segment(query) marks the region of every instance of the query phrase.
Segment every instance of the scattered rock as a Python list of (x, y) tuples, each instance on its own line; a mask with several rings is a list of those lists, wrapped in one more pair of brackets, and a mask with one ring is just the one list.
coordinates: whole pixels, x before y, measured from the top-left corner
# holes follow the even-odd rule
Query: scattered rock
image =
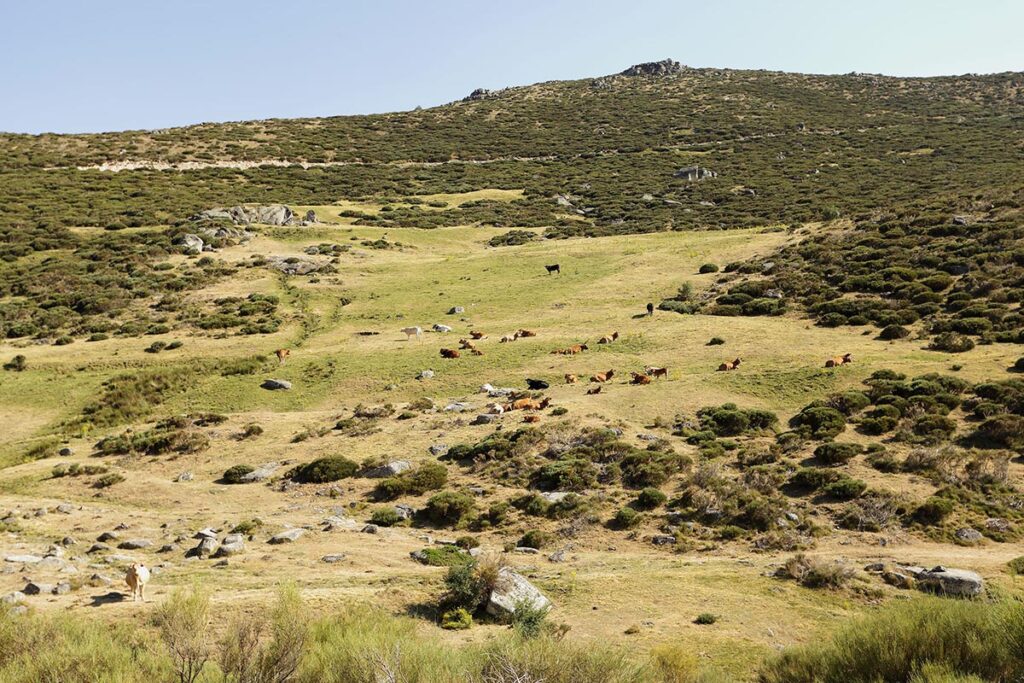
[(362, 533), (375, 534), (379, 533), (380, 527), (375, 524), (367, 524), (361, 529)]
[(241, 476), (237, 479), (243, 483), (253, 483), (263, 481), (272, 476), (275, 471), (280, 468), (281, 463), (277, 462), (269, 462), (261, 465), (252, 471)]
[(439, 457), (444, 455), (448, 453), (449, 448), (447, 444), (433, 444), (428, 449), (431, 454)]
[(548, 556), (548, 561), (555, 563), (560, 563), (565, 561), (567, 553), (565, 549), (561, 549)]
[(956, 530), (954, 535), (957, 540), (967, 543), (977, 543), (983, 539), (983, 535), (978, 531), (972, 528), (965, 527)]
[(929, 570), (919, 567), (905, 567), (901, 568), (913, 575), (919, 588), (929, 591), (953, 597), (975, 597), (982, 594), (984, 590), (984, 581), (980, 575), (973, 571), (957, 569), (949, 569), (942, 566), (937, 566)]
[(461, 314), (465, 312), (465, 308), (462, 306), (452, 306), (448, 311), (448, 315), (452, 315)]
[(213, 556), (218, 558), (232, 556), (243, 552), (245, 548), (244, 540), (242, 535), (237, 533), (227, 535)]
[(523, 546), (518, 546), (513, 548), (512, 552), (519, 554), (525, 554), (534, 555), (539, 554), (539, 549), (535, 548)]
[(189, 253), (197, 254), (203, 251), (204, 243), (203, 239), (198, 235), (191, 233), (187, 233), (177, 238), (174, 243), (183, 247)]
[(402, 520), (408, 520), (412, 518), (415, 513), (414, 509), (410, 506), (405, 504), (397, 504), (393, 507), (396, 513)]
[(153, 542), (147, 539), (127, 539), (119, 544), (117, 547), (122, 550), (136, 550), (148, 548), (153, 545)]
[(442, 333), (448, 333), (452, 331), (452, 328), (449, 326), (441, 324), (433, 324), (431, 329), (435, 332)]
[(48, 584), (36, 582), (28, 582), (21, 592), (27, 595), (32, 595), (49, 594), (53, 592), (54, 587), (52, 584)]
[(999, 532), (1006, 532), (1010, 530), (1011, 526), (1007, 520), (1002, 518), (990, 518), (985, 521), (985, 528), (990, 531)]
[(365, 472), (364, 476), (370, 478), (384, 478), (397, 475), (410, 469), (412, 465), (409, 461), (401, 460), (397, 460), (388, 463), (382, 466), (373, 468)]
[(64, 595), (70, 593), (72, 589), (71, 583), (66, 581), (62, 581), (55, 585), (52, 591), (54, 595)]
[(675, 537), (676, 536), (664, 534), (658, 534), (660, 535), (655, 535), (651, 538), (651, 542), (655, 545), (664, 545), (675, 544), (677, 541)]
[(16, 554), (14, 555), (5, 556), (4, 560), (11, 563), (32, 564), (39, 564), (43, 559), (42, 557), (28, 554)]
[(218, 541), (214, 538), (203, 536), (197, 545), (186, 552), (185, 557), (191, 557), (206, 558), (211, 556), (218, 550)]
[(113, 584), (113, 580), (105, 576), (95, 572), (88, 580), (88, 584), (93, 587), (108, 587)]
[(77, 541), (73, 537), (67, 536), (60, 541), (61, 545), (67, 547), (72, 546), (77, 544)]
[(887, 569), (882, 571), (881, 576), (884, 582), (899, 589), (911, 589), (915, 587), (915, 580), (910, 573), (896, 569)]
[(190, 471), (185, 471), (180, 473), (175, 477), (174, 481), (179, 483), (192, 481), (194, 477), (193, 473)]
[(274, 535), (268, 541), (269, 544), (282, 544), (294, 542), (304, 534), (305, 530), (301, 528), (293, 528)]
[(279, 379), (266, 379), (261, 385), (262, 388), (269, 390), (289, 390), (293, 387), (290, 381)]
[(86, 552), (89, 554), (106, 551), (110, 550), (110, 546), (104, 543), (98, 543), (93, 544)]
[(107, 531), (109, 532), (104, 532), (98, 536), (96, 540), (101, 543), (119, 540), (120, 536), (117, 532), (111, 531)]
[(483, 425), (492, 424), (498, 422), (498, 416), (491, 414), (479, 414), (471, 421), (470, 425)]
[(69, 447), (63, 447), (58, 451), (58, 455), (62, 457), (69, 457), (74, 454), (74, 450)]
[(527, 604), (534, 609), (548, 609), (551, 605), (550, 600), (546, 597), (524, 577), (507, 567), (503, 567), (499, 571), (496, 583), (488, 599), (486, 610), (488, 614), (497, 617), (507, 617), (513, 614), (519, 604)]
[(430, 370), (424, 370), (417, 374), (416, 379), (420, 380), (429, 379), (433, 378), (435, 375), (434, 371)]
[(0, 597), (0, 604), (13, 605), (24, 601), (26, 594), (20, 591), (15, 591)]
[(456, 401), (458, 402), (453, 402), (445, 406), (443, 410), (447, 412), (462, 412), (470, 408), (471, 406), (469, 403)]
[(540, 495), (544, 500), (550, 503), (556, 503), (560, 502), (566, 498), (569, 494), (568, 492), (555, 491), (551, 492), (541, 492)]
[(198, 531), (193, 537), (194, 539), (199, 540), (205, 538), (209, 538), (216, 539), (218, 535), (217, 531), (211, 527), (207, 527)]

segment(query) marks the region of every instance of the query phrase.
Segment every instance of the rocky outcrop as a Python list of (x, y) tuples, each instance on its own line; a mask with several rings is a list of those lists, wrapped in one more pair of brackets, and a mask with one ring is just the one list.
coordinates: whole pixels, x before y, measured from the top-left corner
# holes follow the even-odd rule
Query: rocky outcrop
[(278, 544), (292, 543), (302, 536), (305, 532), (305, 530), (301, 528), (294, 528), (282, 532), (272, 537), (268, 540), (268, 543), (277, 545)]
[(551, 601), (525, 578), (508, 567), (503, 567), (499, 572), (497, 580), (490, 594), (486, 607), (487, 613), (498, 618), (509, 617), (514, 613), (518, 605), (525, 604), (535, 609), (550, 609)]
[(175, 240), (175, 244), (179, 245), (187, 252), (196, 254), (202, 252), (204, 247), (204, 240), (197, 234), (188, 233), (183, 235), (182, 235)]
[(634, 65), (623, 71), (620, 75), (629, 77), (648, 76), (660, 77), (682, 73), (685, 67), (675, 60), (670, 59), (666, 59), (661, 61), (644, 63)]
[(958, 569), (950, 569), (940, 565), (929, 570), (918, 567), (906, 567), (905, 569), (914, 575), (918, 587), (924, 590), (954, 597), (978, 597), (984, 592), (984, 580), (980, 575), (973, 571)]
[(291, 225), (295, 220), (295, 213), (288, 207), (281, 204), (248, 207), (244, 206), (236, 206), (228, 208), (217, 208), (204, 211), (191, 217), (191, 221), (214, 220), (227, 220), (237, 225), (260, 224), (278, 226), (284, 226)]

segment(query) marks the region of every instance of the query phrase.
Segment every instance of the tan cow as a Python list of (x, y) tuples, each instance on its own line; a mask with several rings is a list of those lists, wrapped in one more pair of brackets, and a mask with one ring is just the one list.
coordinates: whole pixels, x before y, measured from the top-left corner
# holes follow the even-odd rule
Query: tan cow
[(648, 366), (645, 369), (645, 374), (649, 375), (653, 378), (663, 377), (667, 377), (668, 369), (664, 367)]
[(718, 367), (718, 371), (729, 371), (737, 369), (741, 363), (741, 359), (737, 358), (730, 362), (728, 361), (723, 363)]
[(600, 372), (590, 377), (590, 382), (595, 383), (604, 383), (612, 379), (614, 375), (614, 369), (610, 369), (605, 372)]
[(610, 335), (602, 336), (598, 341), (599, 344), (610, 344), (617, 340), (620, 334), (616, 331)]
[(282, 348), (283, 349), (278, 349), (274, 352), (279, 362), (279, 365), (284, 363), (286, 359), (290, 356), (290, 350)]
[(127, 570), (125, 579), (126, 583), (130, 589), (133, 601), (145, 601), (144, 594), (144, 589), (150, 578), (150, 571), (141, 563), (132, 563)]
[(828, 359), (825, 364), (826, 369), (852, 363), (852, 355), (849, 353)]
[(650, 375), (633, 372), (631, 374), (631, 384), (641, 385), (645, 385), (650, 384), (652, 380)]
[(565, 373), (564, 377), (566, 384), (573, 384), (577, 383), (578, 379), (577, 375), (570, 373)]

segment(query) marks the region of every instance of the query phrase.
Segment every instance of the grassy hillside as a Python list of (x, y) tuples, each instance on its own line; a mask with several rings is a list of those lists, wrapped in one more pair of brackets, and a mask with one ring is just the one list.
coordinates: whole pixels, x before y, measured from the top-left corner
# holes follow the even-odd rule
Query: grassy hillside
[[(68, 590), (26, 598), (38, 629), (56, 628), (75, 641), (76, 623), (46, 622), (46, 613), (92, 606), (88, 618), (139, 626), (151, 637), (150, 607), (117, 599), (121, 571), (133, 559), (158, 568), (149, 593), (155, 603), (196, 582), (214, 586), (212, 628), (264, 609), (278, 584), (292, 580), (316, 615), (369, 602), (410, 619), (379, 626), (433, 662), (435, 644), (461, 646), (457, 677), (477, 676), (505, 626), (476, 613), (477, 625), (461, 632), (439, 628), (452, 605), (440, 598), (476, 547), (527, 575), (555, 604), (544, 631), (574, 646), (556, 657), (557, 640), (508, 646), (507, 657), (604, 667), (585, 650), (609, 644), (607, 680), (801, 680), (794, 671), (834, 676), (842, 654), (809, 646), (766, 666), (773, 649), (808, 644), (879, 603), (922, 597), (861, 569), (870, 563), (957, 567), (980, 572), (987, 599), (1016, 600), (1024, 421), (1021, 343), (1020, 75), (905, 80), (861, 75), (826, 77), (744, 71), (686, 70), (668, 77), (615, 77), (514, 88), (433, 109), (381, 116), (208, 125), (164, 131), (0, 139), (0, 428), (0, 557), (52, 554), (39, 562), (12, 559), (0, 577), (0, 594), (68, 578)], [(191, 217), (213, 207), (276, 202), (318, 215), (314, 225), (240, 225)], [(245, 550), (226, 559), (185, 556), (203, 527), (242, 534)], [(545, 409), (500, 411), (487, 404), (544, 397)], [(674, 177), (675, 170), (696, 163), (718, 174), (697, 182)], [(309, 681), (330, 659), (314, 647), (302, 666)], [(484, 336), (454, 359), (440, 356), (474, 332)], [(318, 626), (318, 644), (347, 638), (326, 621)], [(400, 459), (409, 470), (380, 479), (371, 470)], [(21, 649), (10, 621), (0, 621), (0, 638)], [(212, 249), (196, 253), (182, 238), (199, 233)], [(234, 483), (265, 464), (270, 473), (259, 483)], [(290, 528), (304, 531), (292, 544), (268, 542)], [(153, 654), (145, 666), (165, 671), (165, 654)], [(288, 391), (263, 388), (267, 379), (292, 383)], [(426, 330), (419, 340), (400, 331), (412, 324)], [(630, 381), (654, 365), (666, 374)], [(488, 397), (484, 383), (510, 392)], [(522, 328), (536, 333), (502, 343)], [(555, 353), (585, 342), (580, 354)], [(847, 353), (853, 363), (825, 367)]]

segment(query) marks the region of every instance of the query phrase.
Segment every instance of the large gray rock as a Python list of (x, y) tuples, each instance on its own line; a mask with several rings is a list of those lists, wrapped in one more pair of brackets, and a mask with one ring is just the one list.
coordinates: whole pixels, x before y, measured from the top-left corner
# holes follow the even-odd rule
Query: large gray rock
[(305, 258), (273, 256), (267, 258), (267, 262), (268, 266), (287, 275), (306, 275), (319, 271), (327, 263)]
[(502, 567), (499, 572), (497, 580), (488, 600), (486, 607), (487, 613), (495, 617), (508, 617), (512, 615), (519, 604), (526, 604), (535, 609), (550, 609), (551, 601), (524, 577), (508, 567)]
[(11, 563), (32, 564), (37, 564), (41, 562), (43, 558), (39, 556), (27, 554), (16, 554), (12, 555), (4, 556), (4, 560)]
[(984, 580), (980, 575), (973, 571), (958, 569), (951, 569), (938, 566), (929, 570), (918, 567), (907, 567), (903, 568), (914, 576), (918, 587), (924, 590), (954, 597), (977, 597), (984, 592)]
[(24, 593), (20, 591), (15, 591), (0, 597), (0, 604), (13, 605), (22, 602), (26, 597)]
[(290, 381), (279, 379), (266, 379), (261, 385), (262, 388), (269, 390), (289, 390), (293, 387)]
[(385, 478), (397, 475), (410, 469), (412, 465), (409, 461), (401, 460), (396, 460), (379, 467), (373, 468), (365, 472), (364, 476), (371, 478)]
[(188, 233), (181, 236), (174, 242), (183, 247), (187, 252), (194, 253), (198, 253), (202, 251), (204, 246), (204, 241), (200, 236), (192, 233)]
[(279, 462), (270, 462), (259, 466), (251, 472), (239, 477), (239, 481), (246, 483), (260, 482), (268, 478), (281, 466)]
[(228, 534), (224, 539), (222, 543), (214, 555), (214, 557), (227, 557), (239, 554), (244, 551), (245, 547), (243, 536), (240, 534)]
[(282, 532), (272, 537), (268, 540), (268, 543), (273, 544), (282, 544), (294, 542), (304, 534), (305, 530), (301, 528), (294, 528)]
[(153, 541), (146, 539), (127, 539), (119, 544), (118, 548), (122, 550), (136, 550), (148, 548), (153, 545)]
[(977, 543), (983, 539), (983, 535), (975, 529), (969, 527), (965, 527), (956, 530), (955, 534), (955, 538), (960, 541), (966, 543)]
[(53, 584), (48, 584), (37, 582), (29, 582), (22, 590), (21, 592), (26, 595), (33, 595), (48, 594), (53, 592), (54, 588)]
[(623, 71), (620, 75), (629, 77), (648, 76), (666, 76), (680, 73), (684, 71), (685, 67), (675, 60), (670, 59), (666, 59), (658, 62), (652, 62), (637, 64), (630, 67)]
[(206, 558), (212, 556), (218, 548), (218, 540), (204, 535), (196, 546), (186, 552), (186, 557), (191, 557)]

